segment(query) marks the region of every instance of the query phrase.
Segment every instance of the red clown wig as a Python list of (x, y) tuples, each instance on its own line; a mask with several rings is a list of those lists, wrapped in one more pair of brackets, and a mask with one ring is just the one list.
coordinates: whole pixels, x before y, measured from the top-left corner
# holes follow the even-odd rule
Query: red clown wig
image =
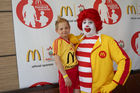
[(77, 24), (79, 29), (82, 30), (82, 23), (84, 19), (88, 18), (94, 22), (96, 28), (96, 32), (97, 32), (102, 29), (102, 22), (99, 14), (98, 11), (92, 8), (88, 8), (90, 9), (85, 9), (79, 13), (81, 14), (78, 15)]

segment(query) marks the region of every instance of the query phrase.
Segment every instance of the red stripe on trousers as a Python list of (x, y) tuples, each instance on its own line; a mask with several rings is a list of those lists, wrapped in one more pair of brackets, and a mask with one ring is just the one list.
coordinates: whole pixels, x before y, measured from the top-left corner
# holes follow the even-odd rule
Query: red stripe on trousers
[(84, 77), (92, 77), (92, 73), (80, 72), (79, 70), (79, 76)]

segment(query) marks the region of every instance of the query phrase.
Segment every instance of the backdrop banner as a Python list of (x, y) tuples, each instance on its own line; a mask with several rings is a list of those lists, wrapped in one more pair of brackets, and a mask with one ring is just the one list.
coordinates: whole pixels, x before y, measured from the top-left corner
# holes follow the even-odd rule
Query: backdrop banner
[[(30, 0), (12, 0), (12, 8), (13, 14), (14, 28), (16, 48), (17, 62), (20, 88), (25, 88), (29, 87), (40, 86), (48, 84), (57, 83), (58, 81), (58, 73), (57, 68), (55, 64), (54, 58), (52, 54), (52, 44), (55, 39), (59, 37), (57, 33), (55, 31), (55, 22), (57, 18), (57, 16), (60, 16), (69, 20), (71, 27), (71, 33), (78, 35), (83, 32), (78, 29), (76, 20), (79, 13), (81, 10), (89, 8), (93, 8), (97, 10), (101, 16), (103, 23), (103, 29), (99, 32), (105, 34), (106, 34), (113, 37), (126, 52), (130, 57), (132, 61), (132, 70), (136, 70), (140, 69), (140, 61), (139, 63), (140, 57), (140, 0), (84, 0)], [(116, 71), (116, 64), (114, 64), (115, 69)]]

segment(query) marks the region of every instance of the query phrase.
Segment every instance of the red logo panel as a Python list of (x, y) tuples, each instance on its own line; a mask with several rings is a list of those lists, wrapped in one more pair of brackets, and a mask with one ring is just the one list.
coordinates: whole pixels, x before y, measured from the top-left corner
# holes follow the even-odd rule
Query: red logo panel
[(43, 28), (49, 25), (51, 22), (53, 18), (53, 12), (50, 6), (43, 0), (21, 0), (17, 6), (16, 11), (18, 17), (21, 22), (25, 25), (29, 27), (38, 29), (39, 28)]
[(131, 43), (132, 48), (136, 54), (140, 56), (140, 31), (137, 32), (132, 36)]
[(47, 85), (51, 85), (53, 83), (45, 82), (38, 82), (34, 84), (29, 87), (29, 88), (33, 88), (34, 87)]
[(107, 54), (106, 53), (105, 51), (101, 51), (100, 50), (99, 55), (101, 58), (105, 58)]
[(117, 23), (120, 19), (122, 14), (121, 13), (121, 9), (118, 4), (117, 4), (115, 0), (96, 0), (93, 6), (94, 9), (98, 10), (99, 13), (103, 22), (107, 24), (113, 24)]

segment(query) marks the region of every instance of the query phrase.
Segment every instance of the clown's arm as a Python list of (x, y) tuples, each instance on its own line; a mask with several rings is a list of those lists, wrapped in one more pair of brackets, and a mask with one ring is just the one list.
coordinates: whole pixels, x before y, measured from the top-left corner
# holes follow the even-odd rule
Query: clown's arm
[(101, 89), (101, 93), (108, 93), (113, 90), (115, 89), (118, 84), (123, 85), (124, 85), (130, 73), (131, 69), (131, 61), (127, 54), (126, 53), (118, 44), (112, 37), (109, 42), (109, 46), (110, 52), (111, 57), (117, 64), (118, 65), (117, 70), (115, 74), (111, 83), (102, 87)]
[(74, 44), (78, 44), (80, 40), (83, 36), (83, 34), (78, 35), (76, 36), (73, 34), (69, 34), (68, 36), (71, 43)]

